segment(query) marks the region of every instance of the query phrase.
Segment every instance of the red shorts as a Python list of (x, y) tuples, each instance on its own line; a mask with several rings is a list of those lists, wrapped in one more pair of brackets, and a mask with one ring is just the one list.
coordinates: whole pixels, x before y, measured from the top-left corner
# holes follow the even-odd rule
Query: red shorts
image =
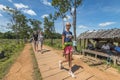
[(64, 50), (64, 54), (68, 54), (72, 53), (73, 49), (73, 47), (71, 46), (66, 46)]

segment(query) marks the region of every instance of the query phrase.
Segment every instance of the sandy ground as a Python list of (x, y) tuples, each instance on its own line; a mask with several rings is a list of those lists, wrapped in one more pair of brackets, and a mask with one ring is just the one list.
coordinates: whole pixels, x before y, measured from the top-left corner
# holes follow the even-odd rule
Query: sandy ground
[(12, 66), (10, 70), (3, 80), (33, 80), (32, 74), (33, 72), (33, 67), (31, 54), (30, 50), (31, 46), (31, 44), (26, 44), (24, 49), (20, 55)]

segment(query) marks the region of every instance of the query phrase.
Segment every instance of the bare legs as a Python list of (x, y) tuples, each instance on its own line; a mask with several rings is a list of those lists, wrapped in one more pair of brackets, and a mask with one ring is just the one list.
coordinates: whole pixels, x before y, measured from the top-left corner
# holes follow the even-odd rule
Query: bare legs
[(42, 51), (43, 44), (41, 42), (41, 49)]
[(67, 62), (68, 62), (69, 68), (69, 72), (68, 72), (74, 79), (75, 77), (75, 76), (72, 71), (71, 69), (72, 67), (72, 53), (70, 53), (64, 56), (67, 56), (65, 57), (66, 59), (62, 61), (59, 61), (59, 67), (62, 68), (62, 63)]
[(40, 49), (42, 52), (43, 45), (42, 41), (41, 43), (40, 41)]
[(61, 60), (61, 64), (65, 62), (68, 62), (69, 67), (69, 71), (71, 71), (72, 65), (72, 53), (70, 53), (64, 56), (67, 56), (65, 57), (66, 59), (62, 61)]
[(34, 50), (37, 51), (38, 49), (38, 45), (37, 41), (34, 41)]

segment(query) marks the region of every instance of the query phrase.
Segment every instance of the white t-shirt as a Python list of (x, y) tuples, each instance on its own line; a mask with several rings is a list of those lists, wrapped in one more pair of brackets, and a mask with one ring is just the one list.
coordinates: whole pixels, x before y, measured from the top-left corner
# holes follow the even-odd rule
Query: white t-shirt
[(109, 45), (105, 45), (105, 43), (102, 47), (102, 49), (109, 50), (110, 49)]
[(42, 42), (44, 40), (44, 36), (40, 34), (38, 36), (38, 40)]

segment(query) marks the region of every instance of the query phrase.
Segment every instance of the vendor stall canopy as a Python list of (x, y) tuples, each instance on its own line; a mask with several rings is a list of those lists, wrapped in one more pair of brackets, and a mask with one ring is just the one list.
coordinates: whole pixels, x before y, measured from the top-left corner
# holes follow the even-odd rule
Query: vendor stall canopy
[(105, 30), (101, 29), (103, 30), (96, 30), (98, 31), (95, 30), (91, 31), (87, 31), (80, 34), (77, 39), (79, 40), (80, 39), (116, 39), (120, 40), (120, 29), (114, 28), (116, 29), (111, 29)]

